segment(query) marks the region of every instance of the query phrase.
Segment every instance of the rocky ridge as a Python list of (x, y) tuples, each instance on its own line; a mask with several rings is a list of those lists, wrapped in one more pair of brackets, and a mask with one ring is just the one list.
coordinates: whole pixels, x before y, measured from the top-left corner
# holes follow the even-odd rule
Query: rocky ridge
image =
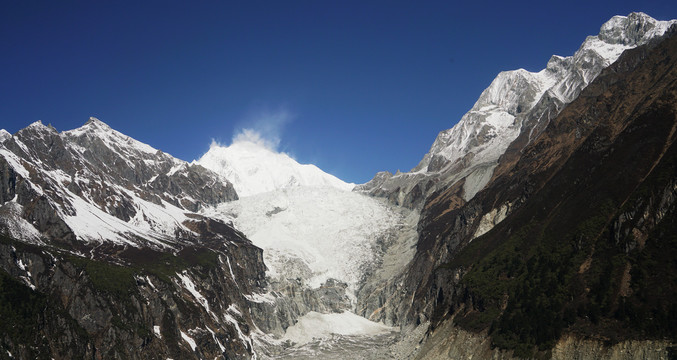
[(598, 76), (601, 71), (615, 61), (623, 51), (645, 44), (662, 35), (675, 21), (658, 21), (643, 13), (632, 13), (627, 16), (615, 16), (602, 26), (598, 35), (588, 37), (574, 55), (567, 57), (553, 55), (544, 69), (538, 72), (530, 72), (523, 69), (501, 72), (481, 95), (473, 106), (453, 128), (440, 132), (430, 150), (416, 167), (409, 172), (394, 174), (384, 172), (377, 174), (370, 182), (356, 187), (356, 191), (361, 191), (374, 196), (385, 197), (397, 204), (419, 209), (427, 197), (436, 191), (449, 187), (462, 180), (459, 201), (468, 201), (489, 182), (500, 157), (508, 150), (510, 145), (522, 134), (524, 138), (517, 151), (533, 140), (564, 107), (578, 96), (585, 87)]
[(192, 220), (186, 214), (194, 213), (206, 205), (237, 199), (237, 195), (230, 183), (204, 168), (184, 162), (122, 134), (95, 118), (91, 119), (80, 128), (60, 133), (50, 126), (37, 122), (6, 138), (0, 145), (0, 172), (2, 179), (0, 186), (0, 210), (4, 211), (3, 222), (10, 236), (33, 242), (58, 241), (74, 246), (84, 243), (98, 242), (165, 247), (195, 235), (189, 224)]
[[(0, 344), (5, 351), (24, 358), (46, 357), (59, 358), (87, 357), (100, 358), (250, 358), (255, 355), (254, 338), (260, 333), (251, 315), (252, 306), (265, 290), (265, 268), (261, 251), (231, 225), (197, 213), (203, 207), (238, 198), (231, 183), (203, 167), (181, 161), (117, 132), (99, 120), (92, 118), (79, 129), (59, 133), (50, 126), (37, 122), (13, 135), (5, 135), (0, 145), (0, 276), (0, 293), (13, 295), (0, 297), (2, 316), (13, 319), (18, 328), (4, 329)], [(24, 309), (23, 299), (35, 305)]]

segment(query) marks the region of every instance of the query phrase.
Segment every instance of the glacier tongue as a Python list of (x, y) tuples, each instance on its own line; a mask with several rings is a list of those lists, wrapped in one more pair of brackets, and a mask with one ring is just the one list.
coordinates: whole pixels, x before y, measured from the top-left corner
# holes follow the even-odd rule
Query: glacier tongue
[(250, 196), (233, 202), (224, 203), (205, 211), (205, 215), (231, 220), (256, 245), (264, 249), (264, 260), (269, 269), (267, 275), (273, 279), (301, 279), (312, 288), (317, 288), (331, 278), (347, 283), (350, 293), (354, 293), (367, 268), (379, 259), (374, 249), (378, 239), (402, 223), (403, 214), (401, 209), (396, 210), (382, 201), (357, 193), (329, 187), (306, 187), (300, 186)]
[(240, 197), (245, 197), (275, 190), (301, 186), (309, 186), (330, 187), (351, 191), (355, 184), (346, 183), (334, 176), (324, 172), (313, 164), (300, 164), (288, 155), (270, 150), (264, 144), (245, 140), (237, 140), (229, 146), (223, 146), (213, 143), (208, 152), (201, 157), (196, 163), (219, 174), (233, 183), (234, 188)]

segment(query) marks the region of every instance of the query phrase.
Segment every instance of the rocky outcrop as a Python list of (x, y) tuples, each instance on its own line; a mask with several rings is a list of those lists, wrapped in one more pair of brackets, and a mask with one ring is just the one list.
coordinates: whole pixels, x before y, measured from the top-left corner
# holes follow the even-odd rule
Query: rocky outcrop
[[(643, 341), (629, 340), (611, 345), (607, 345), (595, 339), (585, 339), (570, 335), (565, 335), (555, 345), (549, 357), (554, 360), (564, 360), (573, 359), (577, 360), (588, 359), (621, 360), (656, 359), (672, 359), (677, 349), (674, 342), (666, 341), (655, 341), (649, 340)], [(426, 334), (426, 339), (416, 355), (416, 359), (442, 360), (447, 359), (466, 359), (473, 358), (498, 360), (503, 359), (516, 359), (512, 351), (506, 351), (492, 347), (490, 337), (485, 333), (474, 333), (461, 329), (450, 322), (437, 329)]]
[(428, 197), (453, 185), (459, 181), (464, 180), (462, 197), (467, 201), (488, 184), (500, 157), (505, 153), (518, 152), (534, 139), (558, 115), (565, 105), (576, 99), (582, 90), (590, 83), (625, 50), (646, 44), (661, 36), (674, 21), (657, 21), (643, 13), (632, 13), (626, 17), (616, 16), (603, 25), (598, 35), (588, 37), (575, 54), (569, 57), (553, 56), (542, 71), (534, 73), (522, 69), (500, 73), (482, 94), (474, 105), (453, 128), (440, 132), (430, 150), (416, 167), (409, 172), (392, 175), (380, 173), (371, 181), (355, 189), (378, 197), (384, 197), (398, 205), (420, 209)]
[(284, 335), (286, 329), (296, 323), (300, 317), (312, 311), (323, 313), (335, 313), (352, 310), (352, 302), (346, 291), (348, 284), (330, 279), (319, 287), (314, 289), (305, 285), (302, 278), (271, 282), (268, 286), (266, 296), (260, 298), (252, 304), (253, 311), (252, 315), (255, 323), (264, 333), (277, 337)]
[(109, 260), (84, 258), (55, 248), (31, 246), (3, 237), (0, 243), (0, 272), (20, 281), (1, 281), (2, 294), (13, 291), (22, 292), (41, 299), (44, 307), (30, 310), (37, 312), (33, 317), (21, 312), (20, 298), (1, 298), (2, 310), (23, 318), (21, 326), (34, 330), (36, 334), (21, 332), (4, 332), (0, 341), (0, 348), (20, 358), (52, 357), (58, 359), (79, 358), (141, 359), (152, 358), (224, 358), (243, 359), (250, 358), (254, 351), (251, 337), (255, 328), (247, 296), (263, 291), (264, 273), (261, 251), (233, 232), (230, 245), (215, 243), (185, 248), (174, 254), (139, 248), (119, 248)]
[(0, 205), (8, 216), (5, 228), (13, 237), (34, 242), (58, 242), (77, 247), (76, 240), (95, 241), (107, 240), (122, 243), (166, 244), (181, 241), (190, 232), (182, 225), (186, 213), (193, 213), (206, 206), (238, 199), (231, 183), (203, 167), (176, 159), (116, 131), (97, 119), (91, 118), (83, 127), (60, 133), (50, 126), (37, 122), (6, 138), (0, 145)]

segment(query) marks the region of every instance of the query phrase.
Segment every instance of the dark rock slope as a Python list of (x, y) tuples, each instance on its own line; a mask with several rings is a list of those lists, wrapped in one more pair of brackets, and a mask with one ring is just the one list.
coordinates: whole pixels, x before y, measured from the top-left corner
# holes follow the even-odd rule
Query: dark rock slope
[(441, 190), (426, 200), (419, 225), (420, 238), (412, 267), (404, 280), (407, 292), (403, 298), (412, 300), (398, 304), (405, 324), (431, 320), (429, 336), (435, 338), (435, 330), (452, 322), (462, 329), (489, 335), (492, 347), (509, 350), (518, 356), (547, 355), (564, 334), (594, 338), (607, 344), (630, 339), (677, 339), (677, 262), (676, 223), (677, 165), (677, 38), (673, 27), (666, 40), (627, 51), (545, 127), (540, 136), (525, 147), (518, 138), (501, 160), (488, 186), (467, 203), (462, 200), (457, 186)]
[(251, 304), (257, 305), (265, 286), (265, 269), (261, 251), (232, 226), (196, 213), (201, 207), (238, 198), (231, 184), (209, 170), (181, 161), (117, 132), (93, 117), (81, 128), (60, 133), (49, 126), (35, 123), (11, 136), (3, 136), (0, 144), (0, 357), (59, 359), (87, 358), (98, 359), (132, 359), (251, 358), (255, 353), (252, 337), (257, 331), (251, 316)]
[(184, 248), (176, 253), (159, 252), (146, 248), (116, 248), (115, 264), (105, 260), (80, 257), (58, 248), (30, 245), (2, 236), (0, 242), (0, 343), (4, 355), (10, 353), (17, 359), (68, 359), (81, 358), (104, 359), (137, 359), (250, 358), (253, 353), (252, 335), (254, 328), (250, 316), (248, 294), (258, 291), (265, 272), (260, 250), (231, 230), (230, 238), (234, 240), (227, 246), (219, 241)]

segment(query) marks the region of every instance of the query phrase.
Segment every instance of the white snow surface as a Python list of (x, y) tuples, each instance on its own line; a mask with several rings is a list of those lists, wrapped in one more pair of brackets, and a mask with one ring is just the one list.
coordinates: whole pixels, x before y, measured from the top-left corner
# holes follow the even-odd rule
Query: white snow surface
[[(4, 158), (10, 165), (38, 194), (44, 194), (43, 185), (34, 184), (25, 162), (35, 168), (52, 191), (50, 195), (63, 200), (52, 202), (52, 206), (80, 240), (88, 242), (110, 242), (139, 246), (139, 238), (162, 247), (171, 247), (176, 241), (176, 230), (192, 233), (183, 223), (187, 218), (187, 211), (161, 199), (160, 204), (146, 200), (140, 195), (138, 187), (132, 188), (109, 181), (91, 172), (89, 166), (84, 166), (82, 171), (67, 173), (62, 169), (43, 163), (16, 135), (12, 140), (29, 158), (24, 160), (8, 149), (5, 142), (0, 141), (0, 157)], [(96, 118), (91, 118), (82, 127), (60, 133), (38, 121), (26, 127), (39, 137), (52, 133), (61, 137), (66, 148), (70, 150), (75, 162), (86, 163), (85, 149), (72, 139), (84, 137), (101, 140), (104, 145), (121, 156), (133, 167), (133, 159), (143, 159), (151, 168), (157, 167), (155, 163), (169, 163), (173, 166), (169, 173), (188, 167), (188, 162), (182, 161), (118, 132)], [(32, 225), (20, 217), (21, 207), (12, 201), (0, 206), (0, 214), (7, 218), (0, 220), (14, 237), (31, 242), (39, 241), (41, 235)], [(123, 197), (132, 203), (136, 212), (135, 216), (126, 221), (112, 215)], [(89, 185), (105, 185), (114, 190), (106, 199), (106, 204), (99, 204), (91, 197)], [(78, 195), (71, 191), (67, 185), (73, 182), (84, 185), (82, 193)]]
[(189, 345), (191, 347), (192, 351), (195, 351), (197, 345), (194, 339), (189, 336), (189, 335), (182, 331), (180, 331), (182, 337), (184, 341), (186, 341)]
[(176, 273), (177, 277), (181, 280), (183, 287), (188, 290), (191, 294), (205, 309), (209, 313), (213, 315), (210, 309), (209, 304), (206, 298), (198, 291), (196, 286), (193, 282), (191, 278), (188, 276), (187, 271), (184, 270), (183, 273)]
[(554, 55), (548, 63), (546, 68), (538, 72), (532, 72), (522, 69), (500, 72), (488, 88), (484, 90), (475, 104), (453, 128), (440, 132), (429, 152), (411, 173), (426, 171), (434, 156), (441, 156), (449, 160), (450, 165), (463, 161), (467, 161), (463, 168), (495, 162), (505, 151), (509, 145), (520, 133), (522, 124), (517, 117), (531, 110), (546, 93), (566, 104), (575, 99), (583, 88), (596, 78), (603, 68), (616, 61), (623, 51), (642, 45), (655, 37), (663, 35), (670, 26), (677, 23), (677, 20), (665, 21), (658, 21), (643, 13), (633, 13), (628, 16), (615, 16), (602, 26), (598, 35), (588, 37), (573, 56), (565, 57)]
[(23, 207), (16, 202), (16, 197), (12, 200), (0, 206), (0, 226), (6, 229), (9, 235), (15, 238), (29, 243), (38, 244), (42, 244), (40, 232), (30, 223), (21, 217), (21, 213), (23, 212)]
[(230, 220), (256, 245), (264, 249), (264, 260), (269, 269), (267, 275), (272, 277), (293, 278), (302, 277), (310, 287), (318, 287), (331, 277), (346, 282), (353, 291), (362, 276), (364, 267), (375, 259), (372, 247), (378, 236), (402, 222), (400, 212), (386, 205), (384, 201), (356, 193), (329, 187), (293, 187), (251, 196), (207, 210), (205, 215)]
[(4, 129), (0, 129), (0, 143), (4, 142), (4, 141), (12, 136), (9, 132)]
[(115, 130), (95, 117), (90, 117), (90, 119), (84, 126), (72, 130), (66, 131), (63, 134), (67, 136), (77, 137), (82, 136), (93, 136), (102, 140), (108, 148), (124, 153), (128, 153), (123, 155), (133, 154), (134, 151), (151, 154), (155, 154), (158, 150), (146, 144), (134, 139)]
[(222, 146), (213, 142), (208, 152), (201, 157), (196, 163), (221, 175), (232, 183), (239, 197), (245, 197), (275, 190), (301, 186), (334, 187), (338, 189), (351, 190), (355, 185), (347, 183), (311, 164), (301, 164), (285, 153), (273, 151), (260, 142), (244, 140), (236, 140), (229, 146)]
[[(66, 223), (80, 239), (92, 242), (111, 242), (136, 246), (135, 242), (129, 239), (135, 239), (130, 233), (162, 246), (167, 246), (173, 241), (175, 228), (186, 229), (181, 223), (188, 218), (183, 210), (163, 201), (161, 206), (142, 199), (134, 195), (135, 206), (137, 211), (135, 217), (126, 222), (102, 210), (98, 207), (65, 189), (64, 191), (75, 209), (75, 214), (64, 214), (63, 218)], [(118, 187), (122, 191), (126, 190)]]
[(286, 330), (283, 340), (289, 340), (299, 345), (305, 344), (315, 339), (327, 338), (334, 334), (348, 336), (356, 336), (363, 335), (371, 336), (396, 331), (398, 329), (379, 323), (373, 322), (365, 318), (347, 311), (340, 313), (321, 314), (317, 312), (311, 311), (299, 319), (297, 323)]

